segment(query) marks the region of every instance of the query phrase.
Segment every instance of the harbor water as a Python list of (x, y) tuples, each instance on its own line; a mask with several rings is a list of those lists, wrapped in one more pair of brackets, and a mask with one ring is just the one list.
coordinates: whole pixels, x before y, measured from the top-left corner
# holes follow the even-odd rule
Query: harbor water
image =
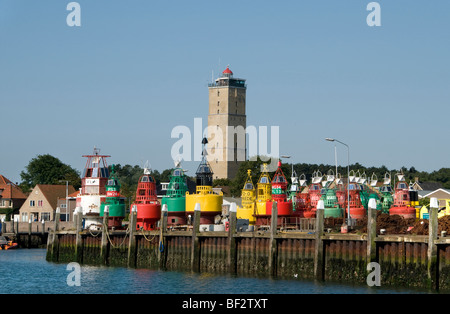
[(386, 294), (425, 293), (429, 291), (399, 288), (383, 287), (371, 287), (364, 285), (352, 285), (326, 282), (322, 283), (296, 279), (283, 279), (260, 278), (200, 273), (178, 272), (141, 269), (136, 269), (81, 265), (79, 269), (79, 285), (75, 283), (73, 274), (75, 269), (65, 264), (46, 262), (46, 249), (17, 249), (19, 250), (0, 251), (0, 268), (2, 276), (0, 287), (0, 294), (144, 294), (304, 294)]

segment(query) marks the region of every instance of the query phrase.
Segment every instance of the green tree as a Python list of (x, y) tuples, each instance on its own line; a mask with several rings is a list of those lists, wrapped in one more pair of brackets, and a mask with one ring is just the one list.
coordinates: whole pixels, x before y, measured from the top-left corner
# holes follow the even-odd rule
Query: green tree
[(221, 179), (214, 179), (213, 182), (213, 187), (222, 186), (231, 186), (232, 182), (232, 180), (223, 178)]
[(60, 180), (67, 180), (75, 189), (79, 189), (81, 186), (81, 181), (79, 172), (68, 165), (63, 163), (57, 158), (49, 154), (39, 155), (31, 160), (25, 168), (20, 174), (22, 181), (20, 185), (21, 189), (25, 192), (29, 192), (36, 184), (52, 184), (56, 185), (61, 184), (66, 184)]

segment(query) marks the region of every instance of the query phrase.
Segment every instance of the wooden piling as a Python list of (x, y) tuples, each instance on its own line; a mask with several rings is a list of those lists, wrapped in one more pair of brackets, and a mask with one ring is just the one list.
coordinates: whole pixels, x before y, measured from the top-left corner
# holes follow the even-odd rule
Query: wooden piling
[(276, 270), (277, 262), (277, 241), (275, 237), (277, 234), (277, 225), (278, 215), (277, 206), (277, 202), (273, 201), (272, 204), (272, 210), (270, 230), (269, 251), (268, 263), (269, 273), (270, 276), (276, 276), (276, 274), (277, 268)]
[(109, 244), (108, 237), (108, 228), (109, 212), (109, 208), (107, 209), (108, 206), (105, 206), (103, 220), (102, 232), (101, 245), (101, 254), (100, 252), (102, 263), (105, 265), (109, 264), (108, 263), (108, 242)]
[(427, 251), (428, 259), (427, 268), (429, 288), (437, 290), (439, 289), (438, 270), (437, 247), (436, 243), (438, 230), (438, 200), (435, 198), (431, 198), (430, 203), (429, 227), (428, 248), (428, 253)]
[(315, 279), (322, 281), (324, 280), (324, 272), (325, 274), (324, 267), (325, 263), (324, 262), (324, 249), (322, 236), (324, 231), (324, 205), (323, 200), (319, 200), (317, 207), (316, 214), (315, 240), (314, 264), (314, 275)]
[(193, 225), (192, 234), (192, 238), (191, 259), (191, 270), (194, 272), (199, 272), (200, 268), (200, 249), (198, 235), (199, 231), (200, 219), (201, 212), (200, 205), (198, 202), (195, 206), (194, 213)]
[(48, 242), (48, 248), (51, 249), (51, 260), (54, 261), (58, 261), (59, 247), (59, 238), (57, 234), (59, 230), (60, 218), (60, 210), (58, 207), (55, 212), (55, 220), (54, 229), (49, 238), (51, 238), (50, 242)]
[(369, 201), (368, 210), (368, 214), (367, 237), (367, 263), (376, 262), (377, 262), (377, 252), (375, 238), (376, 240), (376, 224), (377, 216), (376, 203), (375, 199), (370, 199)]
[(75, 252), (76, 262), (80, 263), (81, 265), (82, 261), (83, 252), (82, 235), (82, 220), (83, 218), (81, 208), (80, 209), (76, 215), (76, 239)]
[(128, 267), (136, 267), (136, 235), (135, 237), (136, 232), (137, 212), (135, 209), (135, 205), (133, 205), (133, 208), (130, 214), (130, 218), (128, 227), (129, 231), (129, 236), (128, 257)]
[(168, 250), (167, 246), (167, 241), (165, 235), (167, 231), (167, 230), (168, 209), (166, 204), (165, 203), (162, 207), (160, 223), (160, 233), (159, 237), (158, 256), (159, 268), (161, 269), (165, 269), (166, 267), (167, 255), (167, 250)]
[(231, 206), (229, 214), (229, 228), (228, 232), (227, 263), (227, 267), (230, 273), (235, 274), (237, 270), (236, 249), (236, 239), (235, 237), (237, 221), (236, 203), (232, 203)]
[(27, 243), (29, 250), (31, 247), (31, 243), (32, 225), (31, 219), (29, 219), (28, 226), (28, 245)]

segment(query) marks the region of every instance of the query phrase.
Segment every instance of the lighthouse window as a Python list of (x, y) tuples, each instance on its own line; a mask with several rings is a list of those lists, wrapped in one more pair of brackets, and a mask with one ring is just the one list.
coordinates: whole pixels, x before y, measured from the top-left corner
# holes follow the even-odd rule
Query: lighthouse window
[(175, 176), (180, 176), (181, 175), (180, 170), (175, 170), (174, 173)]

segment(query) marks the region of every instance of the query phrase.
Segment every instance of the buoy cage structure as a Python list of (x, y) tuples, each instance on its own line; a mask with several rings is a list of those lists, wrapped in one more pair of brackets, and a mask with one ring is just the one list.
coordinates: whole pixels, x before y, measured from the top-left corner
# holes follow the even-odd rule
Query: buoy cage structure
[(136, 192), (135, 202), (131, 206), (131, 210), (135, 207), (137, 213), (136, 220), (136, 227), (139, 231), (142, 227), (142, 230), (154, 230), (157, 228), (157, 224), (161, 217), (161, 205), (157, 198), (156, 182), (150, 171), (146, 167), (144, 170), (144, 174), (139, 178), (138, 185)]

